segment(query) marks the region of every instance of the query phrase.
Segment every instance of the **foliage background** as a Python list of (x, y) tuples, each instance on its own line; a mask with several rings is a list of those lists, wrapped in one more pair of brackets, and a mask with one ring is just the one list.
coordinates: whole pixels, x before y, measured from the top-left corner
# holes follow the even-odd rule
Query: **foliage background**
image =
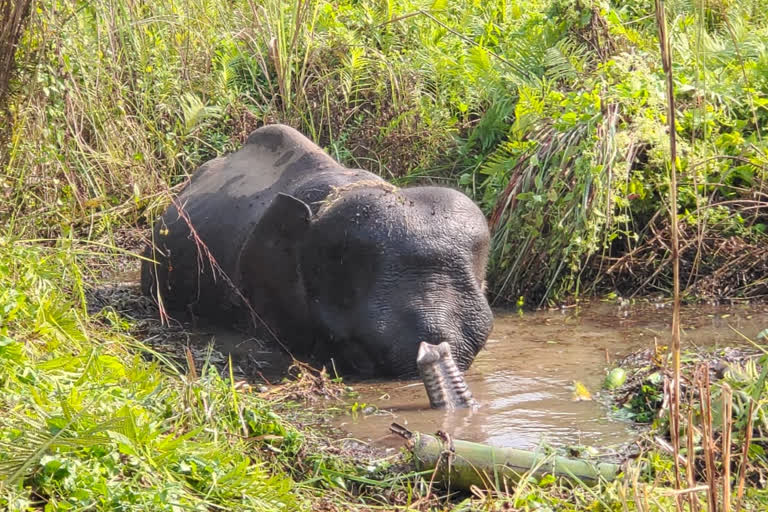
[[(300, 129), (345, 164), (369, 169), (402, 184), (434, 181), (463, 189), (485, 209), (495, 233), (490, 278), (493, 299), (504, 303), (523, 297), (530, 306), (570, 298), (585, 292), (650, 293), (668, 291), (666, 233), (665, 96), (651, 3), (568, 0), (467, 2), (276, 0), (193, 0), (147, 3), (134, 0), (38, 1), (16, 55), (17, 72), (9, 105), (12, 125), (0, 187), (5, 198), (0, 213), (9, 233), (48, 237), (72, 231), (94, 237), (126, 223), (151, 219), (167, 201), (167, 192), (206, 159), (237, 148), (251, 130), (265, 123), (284, 122)], [(680, 191), (677, 209), (683, 224), (683, 279), (687, 298), (764, 297), (768, 291), (766, 176), (768, 160), (764, 131), (768, 114), (768, 19), (760, 0), (674, 0), (669, 6), (678, 115)]]

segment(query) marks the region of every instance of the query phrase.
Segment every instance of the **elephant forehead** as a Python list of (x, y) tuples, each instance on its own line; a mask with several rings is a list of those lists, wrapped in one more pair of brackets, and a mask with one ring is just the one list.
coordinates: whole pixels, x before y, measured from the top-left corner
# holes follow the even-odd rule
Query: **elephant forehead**
[(454, 248), (469, 246), (473, 248), (486, 244), (489, 237), (486, 221), (478, 207), (468, 198), (459, 192), (448, 189), (421, 187), (410, 189), (400, 189), (396, 192), (370, 189), (350, 194), (340, 201), (321, 220), (321, 232), (332, 237), (326, 241), (333, 244), (334, 232), (347, 241), (355, 239), (379, 246), (390, 246), (394, 244), (415, 254), (436, 249), (441, 251), (447, 244)]
[[(484, 216), (478, 207), (465, 195), (455, 190), (441, 187), (414, 187), (400, 190), (400, 198), (394, 198), (390, 199), (392, 215), (392, 220), (402, 222), (405, 229), (405, 235), (422, 233), (429, 236), (434, 236), (442, 234), (452, 239), (460, 239), (464, 235), (473, 238), (482, 238), (488, 235), (487, 223)], [(386, 213), (382, 216), (386, 219), (390, 217)]]

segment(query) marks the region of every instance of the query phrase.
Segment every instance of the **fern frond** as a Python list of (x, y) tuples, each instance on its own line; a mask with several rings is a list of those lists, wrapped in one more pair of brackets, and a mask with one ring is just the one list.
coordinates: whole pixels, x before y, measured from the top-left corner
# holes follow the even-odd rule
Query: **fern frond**
[(548, 79), (556, 82), (561, 81), (570, 82), (578, 80), (587, 68), (590, 54), (587, 47), (585, 45), (577, 43), (570, 39), (566, 38), (561, 40), (554, 46), (546, 50), (543, 63), (545, 70), (544, 76)]
[(187, 93), (180, 99), (180, 107), (182, 111), (183, 126), (186, 134), (192, 133), (196, 128), (206, 120), (210, 118), (214, 118), (219, 116), (221, 112), (221, 108), (216, 106), (207, 106), (195, 95), (191, 93)]

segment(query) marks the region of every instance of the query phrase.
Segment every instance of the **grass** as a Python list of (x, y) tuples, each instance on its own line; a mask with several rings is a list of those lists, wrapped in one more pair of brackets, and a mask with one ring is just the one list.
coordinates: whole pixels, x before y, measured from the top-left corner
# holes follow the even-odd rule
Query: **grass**
[[(186, 372), (110, 324), (111, 315), (89, 316), (83, 300), (83, 284), (76, 251), (62, 248), (40, 248), (4, 240), (0, 268), (2, 327), (0, 342), (0, 411), (0, 472), (2, 476), (0, 508), (17, 511), (46, 506), (45, 510), (148, 510), (209, 509), (216, 508), (251, 510), (297, 509), (306, 507), (283, 464), (299, 450), (303, 436), (277, 416), (263, 400), (235, 388), (233, 382), (210, 366), (199, 369), (197, 376)], [(272, 442), (281, 446), (277, 464), (265, 452)], [(270, 440), (252, 441), (260, 436)]]

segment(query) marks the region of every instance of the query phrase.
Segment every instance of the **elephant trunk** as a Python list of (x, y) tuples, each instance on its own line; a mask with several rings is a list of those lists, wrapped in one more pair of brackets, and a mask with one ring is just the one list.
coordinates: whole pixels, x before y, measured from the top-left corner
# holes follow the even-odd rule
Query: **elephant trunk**
[(445, 408), (452, 409), (460, 407), (472, 407), (477, 405), (461, 372), (458, 368), (452, 356), (449, 344), (446, 342), (436, 345), (421, 342), (417, 356), (417, 365), (427, 393), (432, 408)]

